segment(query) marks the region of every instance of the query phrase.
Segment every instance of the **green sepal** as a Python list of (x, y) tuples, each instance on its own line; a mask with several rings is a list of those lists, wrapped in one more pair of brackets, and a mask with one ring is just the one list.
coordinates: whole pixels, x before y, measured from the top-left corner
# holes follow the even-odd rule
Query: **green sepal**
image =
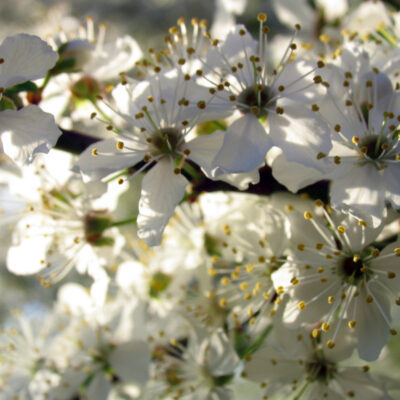
[(113, 246), (115, 242), (114, 238), (103, 236), (100, 237), (91, 241), (91, 245), (98, 247), (111, 246)]
[(11, 110), (16, 110), (17, 108), (13, 101), (9, 98), (5, 96), (3, 96), (0, 101), (0, 111)]
[(64, 59), (60, 59), (56, 64), (50, 71), (52, 76), (54, 76), (63, 73), (69, 72), (73, 72), (74, 70), (74, 66), (76, 65), (76, 61), (75, 58), (68, 58)]
[(224, 386), (230, 382), (232, 380), (234, 376), (233, 374), (228, 374), (230, 375), (214, 376), (212, 378), (214, 386), (218, 387), (219, 386)]
[(6, 89), (4, 93), (5, 96), (8, 96), (22, 92), (29, 92), (38, 93), (39, 89), (35, 83), (31, 81), (27, 81), (20, 84), (15, 85)]

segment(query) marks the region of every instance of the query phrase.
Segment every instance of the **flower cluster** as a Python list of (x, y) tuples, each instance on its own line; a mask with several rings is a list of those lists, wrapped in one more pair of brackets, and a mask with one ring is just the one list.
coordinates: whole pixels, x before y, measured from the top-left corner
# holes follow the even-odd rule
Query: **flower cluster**
[[(206, 20), (180, 18), (159, 47), (143, 51), (130, 35), (110, 41), (104, 24), (97, 26), (92, 18), (65, 33), (62, 29), (45, 40), (23, 33), (7, 37), (0, 46), (1, 216), (4, 257), (8, 271), (17, 276), (35, 275), (40, 284), (36, 291), (52, 293), (56, 299), (6, 317), (0, 337), (0, 397), (6, 399), (95, 400), (140, 399), (224, 400), (245, 398), (276, 399), (396, 399), (400, 386), (394, 376), (399, 367), (391, 353), (398, 351), (400, 272), (400, 52), (399, 15), (382, 2), (368, 1), (352, 6), (346, 1), (276, 1), (271, 2), (282, 23), (291, 25), (289, 37), (271, 34), (266, 13), (258, 13), (254, 36), (244, 25), (214, 26), (209, 32)], [(228, 13), (230, 22), (244, 10), (245, 2), (219, 1), (216, 22)], [(5, 298), (14, 290), (4, 287)]]

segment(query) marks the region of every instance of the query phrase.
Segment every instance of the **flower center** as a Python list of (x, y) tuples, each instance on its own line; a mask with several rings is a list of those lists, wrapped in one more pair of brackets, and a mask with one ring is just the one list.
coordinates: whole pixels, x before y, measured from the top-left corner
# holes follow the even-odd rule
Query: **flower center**
[(342, 276), (344, 280), (352, 284), (357, 284), (364, 276), (367, 269), (362, 259), (357, 255), (353, 255), (345, 257), (341, 261), (339, 267), (339, 271)]
[(241, 105), (239, 106), (239, 110), (243, 113), (253, 112), (258, 109), (257, 117), (260, 118), (268, 116), (268, 111), (267, 106), (273, 96), (272, 90), (266, 86), (261, 88), (258, 86), (253, 86), (255, 87), (250, 87), (241, 92), (238, 97), (238, 101)]
[(87, 214), (84, 219), (84, 223), (85, 237), (86, 241), (93, 246), (106, 246), (114, 244), (114, 239), (110, 237), (104, 236), (104, 232), (112, 226), (112, 220), (111, 216), (103, 212), (99, 211), (92, 211)]
[(156, 154), (165, 154), (176, 155), (182, 136), (181, 132), (175, 128), (163, 128), (158, 132), (154, 133), (151, 138), (151, 142), (155, 150)]
[(73, 85), (70, 89), (71, 92), (74, 97), (81, 100), (85, 100), (96, 101), (96, 96), (101, 95), (101, 86), (99, 82), (93, 78), (89, 76), (84, 76), (76, 82)]
[(384, 150), (388, 148), (388, 143), (386, 139), (382, 139), (377, 135), (370, 135), (363, 138), (360, 143), (360, 148), (362, 153), (370, 158), (370, 159), (375, 160), (379, 158)]
[(150, 280), (149, 295), (153, 298), (159, 298), (160, 295), (167, 289), (170, 284), (172, 280), (172, 279), (169, 275), (165, 274), (162, 272), (156, 272), (152, 277), (151, 282)]
[(335, 363), (330, 362), (324, 359), (319, 359), (319, 358), (306, 363), (306, 371), (311, 379), (326, 383), (331, 379), (332, 379), (336, 371), (336, 367)]

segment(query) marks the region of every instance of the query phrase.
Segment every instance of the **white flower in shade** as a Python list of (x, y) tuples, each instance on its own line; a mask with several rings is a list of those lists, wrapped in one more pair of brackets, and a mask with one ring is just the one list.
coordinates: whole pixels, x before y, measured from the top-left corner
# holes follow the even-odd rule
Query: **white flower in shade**
[[(69, 29), (66, 34), (62, 29), (55, 37), (47, 39), (54, 49), (61, 55), (55, 71), (58, 75), (52, 77), (42, 92), (41, 108), (52, 113), (58, 121), (62, 121), (63, 115), (72, 113), (74, 123), (100, 109), (105, 114), (108, 110), (97, 102), (96, 96), (106, 96), (105, 87), (110, 81), (120, 79), (120, 74), (131, 69), (142, 56), (142, 52), (134, 39), (128, 35), (107, 41), (106, 28), (104, 24), (95, 25), (92, 18), (88, 17), (86, 21), (86, 26), (80, 25), (75, 21), (76, 29)], [(83, 108), (83, 112), (79, 113), (79, 108)]]
[[(90, 188), (84, 185), (79, 176), (73, 176), (64, 182), (58, 181), (43, 164), (37, 164), (25, 169), (22, 181), (23, 188), (17, 186), (15, 181), (10, 187), (17, 193), (22, 189), (26, 207), (13, 233), (13, 242), (7, 253), (7, 263), (9, 271), (18, 275), (38, 274), (38, 279), (46, 286), (58, 281), (67, 275), (70, 270), (75, 267), (80, 273), (87, 273), (95, 280), (108, 280), (103, 267), (118, 253), (123, 241), (113, 223), (113, 216), (102, 208), (98, 208), (91, 197)], [(26, 185), (27, 179), (31, 185)]]
[(10, 321), (12, 327), (2, 330), (0, 337), (0, 355), (1, 359), (0, 374), (0, 395), (2, 399), (7, 400), (18, 398), (44, 400), (51, 388), (59, 383), (59, 377), (57, 367), (57, 360), (63, 357), (54, 350), (57, 339), (62, 333), (62, 327), (67, 318), (65, 314), (55, 314), (49, 313), (46, 318), (39, 320), (34, 319), (30, 320), (18, 311), (14, 311), (14, 318)]
[(341, 365), (341, 362), (350, 356), (353, 350), (353, 343), (345, 338), (333, 349), (325, 349), (318, 338), (313, 338), (310, 334), (310, 329), (304, 329), (290, 330), (279, 327), (279, 320), (274, 326), (274, 340), (271, 345), (266, 341), (255, 353), (246, 357), (246, 363), (243, 374), (246, 378), (259, 382), (264, 389), (265, 398), (273, 398), (274, 393), (292, 399), (318, 400), (322, 399), (333, 400), (344, 400), (349, 398), (375, 400), (388, 400), (392, 399), (385, 389), (385, 385), (379, 377), (375, 377), (369, 373), (369, 365), (355, 367)]
[[(82, 286), (80, 292), (70, 285), (63, 297), (64, 301), (60, 308), (69, 308), (69, 301), (75, 313), (69, 324), (65, 329), (63, 341), (59, 345), (67, 359), (67, 363), (60, 372), (60, 384), (50, 393), (56, 398), (68, 399), (79, 393), (90, 400), (108, 399), (111, 394), (122, 394), (126, 385), (136, 385), (139, 391), (141, 386), (148, 380), (150, 360), (151, 355), (149, 346), (146, 341), (143, 303), (136, 298), (132, 298), (130, 302), (115, 300), (107, 303), (96, 310), (82, 308), (80, 314), (75, 305), (79, 300), (84, 303), (89, 300)], [(73, 294), (77, 297), (71, 299)]]
[(275, 309), (280, 301), (280, 291), (276, 291), (271, 278), (272, 273), (277, 270), (284, 261), (284, 255), (288, 245), (288, 239), (290, 235), (288, 222), (283, 214), (268, 204), (259, 205), (248, 209), (241, 224), (230, 221), (229, 217), (225, 219), (223, 227), (226, 235), (225, 240), (227, 247), (238, 257), (238, 261), (234, 263), (231, 267), (227, 267), (223, 256), (219, 258), (211, 271), (213, 275), (218, 274), (220, 279), (220, 284), (216, 294), (218, 295), (220, 304), (231, 310), (231, 317), (235, 326), (249, 322), (251, 329), (257, 329), (254, 324), (262, 323), (275, 313)]
[(215, 8), (213, 23), (210, 30), (212, 36), (219, 39), (225, 39), (234, 25), (235, 25), (235, 15), (239, 15), (243, 14), (247, 5), (247, 0), (217, 0), (216, 3), (216, 10)]
[(386, 7), (384, 2), (380, 1), (369, 0), (359, 4), (358, 7), (354, 8), (342, 21), (342, 28), (347, 30), (352, 33), (356, 32), (360, 37), (365, 38), (370, 34), (373, 33), (380, 28), (384, 26), (391, 25), (391, 17), (390, 12)]
[(367, 53), (355, 43), (344, 47), (337, 62), (341, 67), (332, 66), (326, 72), (330, 73), (328, 95), (318, 108), (319, 112), (329, 124), (332, 149), (327, 153), (320, 149), (296, 164), (287, 158), (287, 149), (285, 145), (281, 146), (282, 153), (272, 161), (273, 176), (293, 191), (321, 179), (331, 179), (330, 196), (332, 206), (349, 213), (377, 227), (386, 214), (386, 201), (396, 209), (400, 207), (400, 155), (398, 111), (400, 96), (393, 88), (390, 80), (386, 75), (371, 67)]
[[(373, 244), (383, 227), (376, 229), (370, 227), (363, 221), (324, 208), (322, 202), (317, 201), (317, 206), (303, 202), (297, 203), (293, 201), (288, 204), (288, 213), (292, 228), (292, 254), (288, 256), (286, 262), (272, 277), (275, 287), (290, 294), (283, 316), (285, 323), (295, 326), (305, 322), (319, 324), (319, 328), (312, 332), (316, 335), (322, 334), (328, 348), (334, 347), (336, 342), (341, 340), (338, 333), (341, 326), (347, 324), (348, 330), (356, 336), (358, 343), (358, 351), (361, 358), (370, 362), (378, 357), (390, 334), (397, 334), (392, 328), (390, 300), (399, 303), (398, 295), (400, 288), (398, 271), (399, 241), (388, 245), (380, 251)], [(337, 329), (331, 328), (336, 323)]]
[(193, 328), (189, 336), (187, 346), (183, 346), (176, 340), (172, 340), (156, 367), (154, 379), (159, 386), (160, 396), (168, 394), (184, 399), (203, 400), (229, 400), (234, 395), (228, 385), (233, 378), (235, 371), (239, 365), (240, 361), (229, 339), (221, 328), (210, 334), (206, 331), (198, 328)]
[[(323, 134), (327, 129), (324, 122), (314, 115), (303, 103), (311, 103), (321, 97), (324, 91), (321, 78), (316, 71), (325, 65), (321, 62), (317, 64), (304, 60), (295, 60), (296, 45), (291, 41), (278, 65), (273, 67), (268, 64), (267, 52), (268, 48), (267, 39), (268, 27), (264, 25), (266, 14), (260, 14), (259, 42), (255, 41), (242, 25), (236, 26), (223, 42), (215, 40), (203, 61), (203, 67), (198, 71), (199, 81), (210, 87), (217, 98), (221, 109), (236, 111), (237, 119), (226, 129), (223, 145), (214, 160), (214, 176), (229, 173), (237, 173), (250, 172), (264, 164), (266, 154), (272, 145), (278, 145), (282, 142), (294, 147), (295, 143), (306, 152), (317, 146), (330, 147)], [(288, 156), (295, 159), (299, 156), (295, 151), (288, 150)]]
[[(55, 145), (61, 133), (55, 124), (53, 117), (35, 106), (28, 106), (19, 110), (9, 109), (0, 112), (0, 131), (4, 152), (14, 160), (23, 163), (30, 162), (37, 153), (46, 152)], [(38, 37), (25, 34), (20, 34), (7, 37), (0, 46), (0, 95), (4, 101), (8, 88), (27, 81), (44, 77), (48, 71), (56, 62), (59, 56), (47, 44)]]
[[(190, 162), (196, 163), (207, 176), (210, 172), (213, 158), (222, 144), (223, 131), (207, 135), (196, 136), (193, 131), (194, 126), (212, 110), (211, 100), (205, 101), (209, 96), (208, 92), (198, 86), (179, 70), (174, 69), (157, 75), (152, 79), (135, 84), (119, 85), (113, 93), (118, 106), (118, 115), (130, 125), (129, 129), (118, 130), (118, 134), (113, 138), (104, 140), (90, 147), (81, 154), (79, 164), (83, 174), (97, 180), (119, 171), (142, 164), (136, 173), (150, 168), (143, 179), (138, 218), (138, 236), (150, 245), (159, 244), (164, 229), (179, 202), (183, 197), (188, 181), (180, 171), (190, 168)], [(208, 96), (199, 101), (202, 95)]]

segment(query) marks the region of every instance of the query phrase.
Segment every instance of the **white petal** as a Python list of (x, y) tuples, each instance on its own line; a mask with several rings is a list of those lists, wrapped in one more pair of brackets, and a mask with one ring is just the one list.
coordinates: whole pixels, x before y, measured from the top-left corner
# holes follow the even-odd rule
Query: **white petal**
[(369, 164), (362, 166), (355, 165), (347, 174), (339, 179), (335, 179), (332, 183), (330, 189), (331, 202), (333, 207), (344, 212), (348, 212), (358, 218), (362, 219), (376, 227), (381, 223), (386, 211), (384, 203), (385, 190), (384, 181), (374, 166)]
[(284, 86), (285, 90), (279, 96), (303, 103), (309, 103), (318, 101), (325, 95), (326, 91), (324, 87), (325, 86), (313, 84), (313, 75), (309, 73), (311, 71), (316, 67), (312, 62), (304, 60), (299, 60), (294, 62), (286, 64), (273, 85), (273, 89), (275, 92), (280, 85)]
[(225, 133), (223, 146), (215, 158), (213, 167), (218, 168), (219, 174), (232, 173), (242, 173), (252, 171), (264, 162), (266, 154), (270, 147), (270, 141), (266, 132), (255, 115), (248, 113), (234, 122)]
[(294, 2), (290, 0), (273, 0), (272, 3), (274, 10), (279, 17), (280, 20), (287, 25), (292, 29), (296, 23), (300, 23), (305, 30), (310, 29), (310, 27), (314, 26), (314, 17), (315, 19), (314, 11), (307, 1), (308, 0), (299, 0)]
[[(127, 150), (127, 145), (121, 150), (117, 150), (117, 139), (109, 139), (103, 140), (88, 147), (80, 156), (78, 164), (84, 174), (93, 179), (101, 179), (111, 174), (133, 166), (142, 160), (146, 152), (145, 146), (138, 146), (137, 151)], [(95, 148), (98, 155), (94, 156), (93, 152)], [(133, 145), (129, 145), (130, 149)]]
[(167, 159), (163, 159), (156, 164), (146, 175), (142, 182), (142, 186), (141, 197), (139, 203), (139, 214), (137, 222), (139, 228), (138, 233), (139, 237), (152, 247), (160, 243), (163, 231), (174, 211), (176, 206), (183, 197), (188, 181), (180, 174), (175, 174), (173, 164)]
[(17, 111), (13, 110), (7, 110), (0, 112), (0, 132), (3, 132), (1, 137), (3, 144), (4, 152), (14, 160), (24, 163), (31, 162), (34, 157), (37, 153), (47, 153), (56, 143), (61, 133), (55, 123), (53, 116), (44, 112), (38, 107), (33, 105), (29, 105)]
[(395, 164), (388, 164), (387, 168), (385, 168), (384, 173), (385, 182), (386, 186), (386, 198), (392, 203), (395, 208), (400, 208), (400, 167), (397, 163)]
[(0, 86), (6, 88), (26, 81), (40, 78), (45, 76), (48, 70), (52, 68), (58, 59), (58, 54), (53, 51), (51, 47), (38, 37), (26, 34), (20, 34), (7, 37), (0, 46), (0, 57), (4, 59), (4, 63), (0, 66)]
[(374, 380), (371, 375), (363, 371), (361, 367), (348, 367), (340, 370), (334, 378), (338, 382), (344, 393), (353, 392), (355, 396), (351, 396), (356, 400), (388, 400), (392, 397), (386, 397), (385, 392), (380, 386), (378, 382)]
[(280, 183), (286, 186), (291, 191), (295, 193), (300, 189), (308, 185), (312, 184), (321, 179), (323, 179), (323, 174), (321, 171), (314, 168), (309, 168), (299, 163), (287, 161), (281, 149), (274, 147), (268, 154), (268, 164), (271, 165), (273, 177)]
[(282, 115), (271, 113), (268, 119), (270, 130), (270, 134), (274, 145), (282, 149), (288, 161), (297, 162), (309, 168), (317, 169), (321, 168), (321, 162), (317, 158), (318, 153), (323, 153), (328, 154), (331, 148), (331, 143), (328, 126), (322, 119), (318, 118), (318, 114), (301, 105), (296, 104), (294, 105), (284, 105), (285, 113)]
[[(374, 270), (381, 271), (386, 273), (386, 275), (380, 275), (383, 282), (387, 286), (392, 288), (396, 291), (400, 292), (400, 273), (399, 266), (400, 268), (399, 258), (395, 255), (394, 250), (396, 248), (400, 248), (400, 242), (398, 239), (397, 241), (387, 246), (383, 249), (378, 257), (373, 259), (370, 263), (370, 267), (374, 272)], [(395, 273), (395, 277), (389, 279), (387, 275), (388, 272)], [(391, 254), (391, 257), (384, 257)]]
[[(389, 327), (385, 321), (383, 314), (390, 320), (390, 306), (387, 298), (380, 294), (381, 289), (380, 286), (370, 284), (368, 287), (369, 293), (368, 293), (365, 289), (361, 290), (357, 305), (356, 324), (356, 333), (358, 337), (358, 350), (360, 358), (367, 361), (373, 361), (377, 359), (382, 349), (386, 343), (389, 337)], [(366, 297), (370, 293), (374, 299), (371, 304), (365, 301)], [(349, 310), (349, 315), (351, 315), (351, 310)]]
[(207, 348), (206, 363), (207, 370), (211, 372), (213, 376), (219, 376), (228, 375), (234, 372), (240, 361), (230, 341), (222, 329), (220, 329), (212, 334), (209, 340), (209, 347)]
[(242, 191), (247, 190), (250, 184), (256, 184), (260, 182), (259, 168), (254, 169), (254, 170), (247, 173), (230, 174), (222, 175), (218, 176), (218, 180), (220, 180), (230, 184)]
[(107, 400), (112, 387), (110, 382), (106, 378), (104, 374), (100, 372), (98, 372), (91, 381), (85, 392), (88, 400)]
[(213, 161), (216, 155), (220, 149), (222, 145), (224, 138), (224, 131), (218, 130), (211, 134), (207, 135), (202, 135), (197, 137), (185, 145), (185, 148), (188, 148), (191, 152), (189, 158), (201, 167), (206, 173), (209, 177)]
[(103, 81), (112, 79), (118, 77), (118, 73), (128, 71), (143, 55), (137, 42), (130, 36), (127, 35), (105, 45), (103, 49), (85, 65), (84, 70), (86, 71), (92, 76)]
[(148, 344), (146, 342), (138, 341), (130, 341), (132, 342), (123, 343), (117, 346), (112, 352), (109, 358), (109, 361), (115, 371), (117, 376), (123, 379), (124, 381), (132, 383), (144, 383), (148, 380), (149, 374), (149, 369), (151, 354)]

